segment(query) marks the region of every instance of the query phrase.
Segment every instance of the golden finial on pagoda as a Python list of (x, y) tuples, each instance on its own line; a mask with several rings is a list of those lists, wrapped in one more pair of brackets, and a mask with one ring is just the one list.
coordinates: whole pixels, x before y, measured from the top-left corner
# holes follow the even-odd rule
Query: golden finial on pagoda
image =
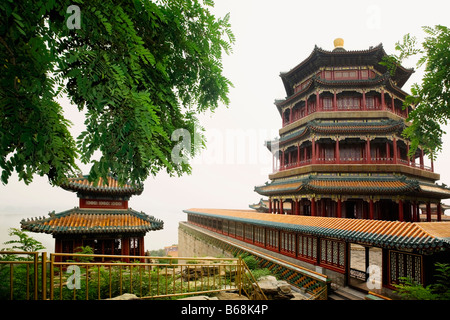
[(337, 38), (334, 40), (334, 44), (335, 48), (343, 48), (344, 44), (344, 40), (341, 38)]
[(333, 52), (340, 51), (346, 51), (343, 46), (344, 46), (344, 40), (341, 38), (336, 38), (334, 41), (334, 47), (335, 47), (333, 51)]

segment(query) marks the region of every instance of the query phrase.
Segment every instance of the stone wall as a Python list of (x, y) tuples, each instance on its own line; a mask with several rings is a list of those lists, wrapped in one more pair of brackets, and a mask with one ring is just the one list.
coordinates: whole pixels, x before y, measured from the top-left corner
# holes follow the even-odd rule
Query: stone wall
[(230, 253), (207, 242), (188, 233), (181, 228), (178, 228), (178, 243), (179, 257), (204, 257), (208, 256), (213, 257), (234, 257)]
[[(179, 257), (202, 257), (206, 256), (219, 257), (233, 257), (230, 253), (222, 249), (215, 246), (211, 243), (199, 238), (192, 234), (186, 232), (183, 228), (179, 227), (178, 231), (178, 235)], [(325, 275), (330, 278), (335, 285), (340, 286), (344, 286), (344, 278), (342, 274), (337, 272), (313, 265), (309, 263), (280, 254), (273, 252), (267, 252), (272, 256), (276, 257), (279, 256), (279, 258), (299, 266)], [(266, 251), (263, 249), (247, 243), (245, 245), (261, 251)], [(233, 241), (237, 241), (234, 238)]]

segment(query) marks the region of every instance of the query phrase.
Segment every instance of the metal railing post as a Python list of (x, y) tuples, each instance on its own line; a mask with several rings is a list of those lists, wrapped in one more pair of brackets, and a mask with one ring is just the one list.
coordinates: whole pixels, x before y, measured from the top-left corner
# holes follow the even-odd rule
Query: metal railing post
[(54, 291), (53, 287), (54, 277), (54, 261), (55, 257), (54, 254), (51, 253), (50, 256), (50, 295), (49, 299), (52, 300), (53, 300)]
[(237, 280), (238, 284), (238, 288), (239, 296), (243, 295), (242, 294), (242, 261), (241, 257), (239, 257), (238, 264)]
[[(42, 252), (41, 260), (42, 265), (41, 270), (42, 276), (41, 274), (42, 288), (42, 300), (46, 300), (47, 298), (47, 276), (46, 272), (47, 268), (47, 254), (46, 252)], [(36, 284), (36, 289), (38, 286), (36, 282)], [(37, 271), (36, 273), (36, 279), (37, 277)]]
[[(42, 300), (47, 300), (47, 252), (42, 252), (41, 255), (41, 265), (42, 263), (41, 270), (41, 278), (42, 286), (41, 284), (42, 290)], [(38, 273), (36, 268), (36, 278), (37, 280)], [(36, 282), (36, 288), (38, 288), (38, 284)]]

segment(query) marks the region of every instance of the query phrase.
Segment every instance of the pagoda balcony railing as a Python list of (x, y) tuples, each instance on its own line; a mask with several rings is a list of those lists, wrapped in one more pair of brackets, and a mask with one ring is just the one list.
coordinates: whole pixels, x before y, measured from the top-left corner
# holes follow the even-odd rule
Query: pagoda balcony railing
[(350, 157), (346, 158), (340, 158), (340, 162), (343, 163), (354, 163), (356, 164), (365, 163), (367, 162), (366, 158), (362, 157)]
[(317, 163), (336, 163), (336, 158), (318, 158), (316, 162)]
[(371, 158), (371, 162), (373, 163), (388, 164), (393, 164), (394, 159), (393, 158), (381, 157), (374, 157), (376, 158)]
[(304, 160), (288, 163), (284, 165), (281, 165), (278, 171), (282, 171), (300, 167), (312, 164), (398, 164), (416, 168), (430, 172), (434, 172), (433, 167), (399, 158), (395, 161), (394, 158), (382, 157), (376, 157), (370, 158), (370, 163), (366, 157), (341, 157), (338, 162), (335, 157), (329, 158), (316, 158), (314, 162), (311, 158)]
[(381, 105), (373, 106), (366, 106), (365, 110), (362, 106), (347, 105), (349, 106), (339, 106), (335, 109), (334, 107), (330, 108), (331, 107), (324, 107), (319, 110), (314, 109), (307, 112), (303, 112), (299, 114), (294, 114), (291, 119), (283, 119), (282, 127), (284, 127), (302, 119), (314, 113), (319, 112), (346, 111), (350, 112), (355, 111), (374, 111), (385, 110), (390, 112), (396, 115), (406, 119), (407, 117), (405, 110), (401, 110), (395, 109), (394, 111), (391, 107), (387, 106), (384, 109)]

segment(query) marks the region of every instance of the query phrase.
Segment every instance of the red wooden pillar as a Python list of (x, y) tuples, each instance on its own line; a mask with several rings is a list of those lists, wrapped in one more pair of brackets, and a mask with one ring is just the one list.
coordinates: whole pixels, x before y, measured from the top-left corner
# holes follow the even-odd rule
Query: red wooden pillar
[(306, 98), (305, 101), (305, 115), (308, 115), (309, 114), (308, 105), (308, 98)]
[(337, 164), (340, 164), (340, 152), (339, 141), (339, 137), (336, 137), (336, 143), (335, 141), (336, 146), (335, 151), (335, 160)]
[(371, 163), (371, 159), (370, 146), (370, 139), (368, 136), (366, 144), (366, 161), (367, 163)]
[(390, 150), (389, 141), (386, 141), (386, 159), (389, 160), (391, 156), (390, 154)]
[(401, 198), (399, 201), (399, 205), (398, 220), (400, 221), (404, 221), (404, 214), (403, 201)]
[[(55, 241), (55, 253), (62, 253), (62, 239), (56, 238)], [(56, 262), (60, 262), (62, 261), (62, 257), (60, 256), (56, 256), (55, 259)]]
[(269, 200), (269, 213), (272, 213), (272, 201), (270, 197)]
[(280, 210), (279, 214), (283, 214), (284, 213), (283, 210), (283, 201), (280, 197)]
[[(128, 256), (130, 253), (130, 239), (128, 238), (122, 238), (122, 255), (124, 255)], [(129, 259), (127, 258), (126, 257), (125, 262), (129, 262)]]
[(369, 219), (372, 220), (374, 219), (374, 206), (373, 199), (370, 199), (369, 202)]
[(337, 96), (336, 91), (334, 91), (333, 98), (333, 110), (336, 111), (337, 111)]
[(337, 217), (340, 218), (342, 217), (342, 202), (341, 198), (338, 198), (337, 207)]
[(427, 201), (426, 206), (426, 210), (427, 222), (431, 222), (431, 212), (430, 201)]
[(300, 164), (300, 144), (298, 144), (297, 149), (297, 166), (301, 165)]
[(321, 209), (321, 216), (324, 217), (326, 216), (326, 203), (325, 199), (321, 198), (323, 199), (320, 199)]
[(366, 105), (366, 96), (365, 91), (363, 91), (362, 96), (362, 100), (363, 110), (367, 110)]
[(56, 238), (55, 241), (55, 253), (62, 253), (62, 240), (58, 238)]
[(442, 221), (442, 217), (441, 206), (440, 200), (437, 204), (437, 221)]
[(144, 238), (143, 236), (139, 238), (139, 254), (140, 256), (144, 256), (145, 255), (144, 246)]
[(300, 215), (300, 201), (298, 198), (296, 201), (295, 199), (296, 205), (296, 213), (294, 214), (299, 215)]
[(384, 91), (385, 90), (381, 90), (381, 102), (382, 110), (386, 110), (385, 98)]
[(314, 197), (312, 197), (311, 200), (311, 216), (315, 216), (317, 215), (316, 208), (316, 202)]
[(396, 137), (393, 137), (393, 163), (396, 164), (397, 162), (397, 153), (398, 155), (397, 146), (397, 142)]
[(316, 144), (315, 143), (316, 147), (315, 153), (316, 157), (316, 163), (318, 163), (318, 161), (321, 157), (321, 152), (320, 143), (319, 145), (318, 140)]
[(317, 91), (316, 94), (316, 111), (321, 111), (320, 102), (320, 98), (319, 91)]
[(412, 222), (414, 222), (418, 221), (418, 214), (417, 205), (417, 201), (413, 201), (412, 206)]
[(312, 159), (311, 163), (314, 164), (316, 163), (316, 148), (315, 139), (313, 136), (312, 141)]

